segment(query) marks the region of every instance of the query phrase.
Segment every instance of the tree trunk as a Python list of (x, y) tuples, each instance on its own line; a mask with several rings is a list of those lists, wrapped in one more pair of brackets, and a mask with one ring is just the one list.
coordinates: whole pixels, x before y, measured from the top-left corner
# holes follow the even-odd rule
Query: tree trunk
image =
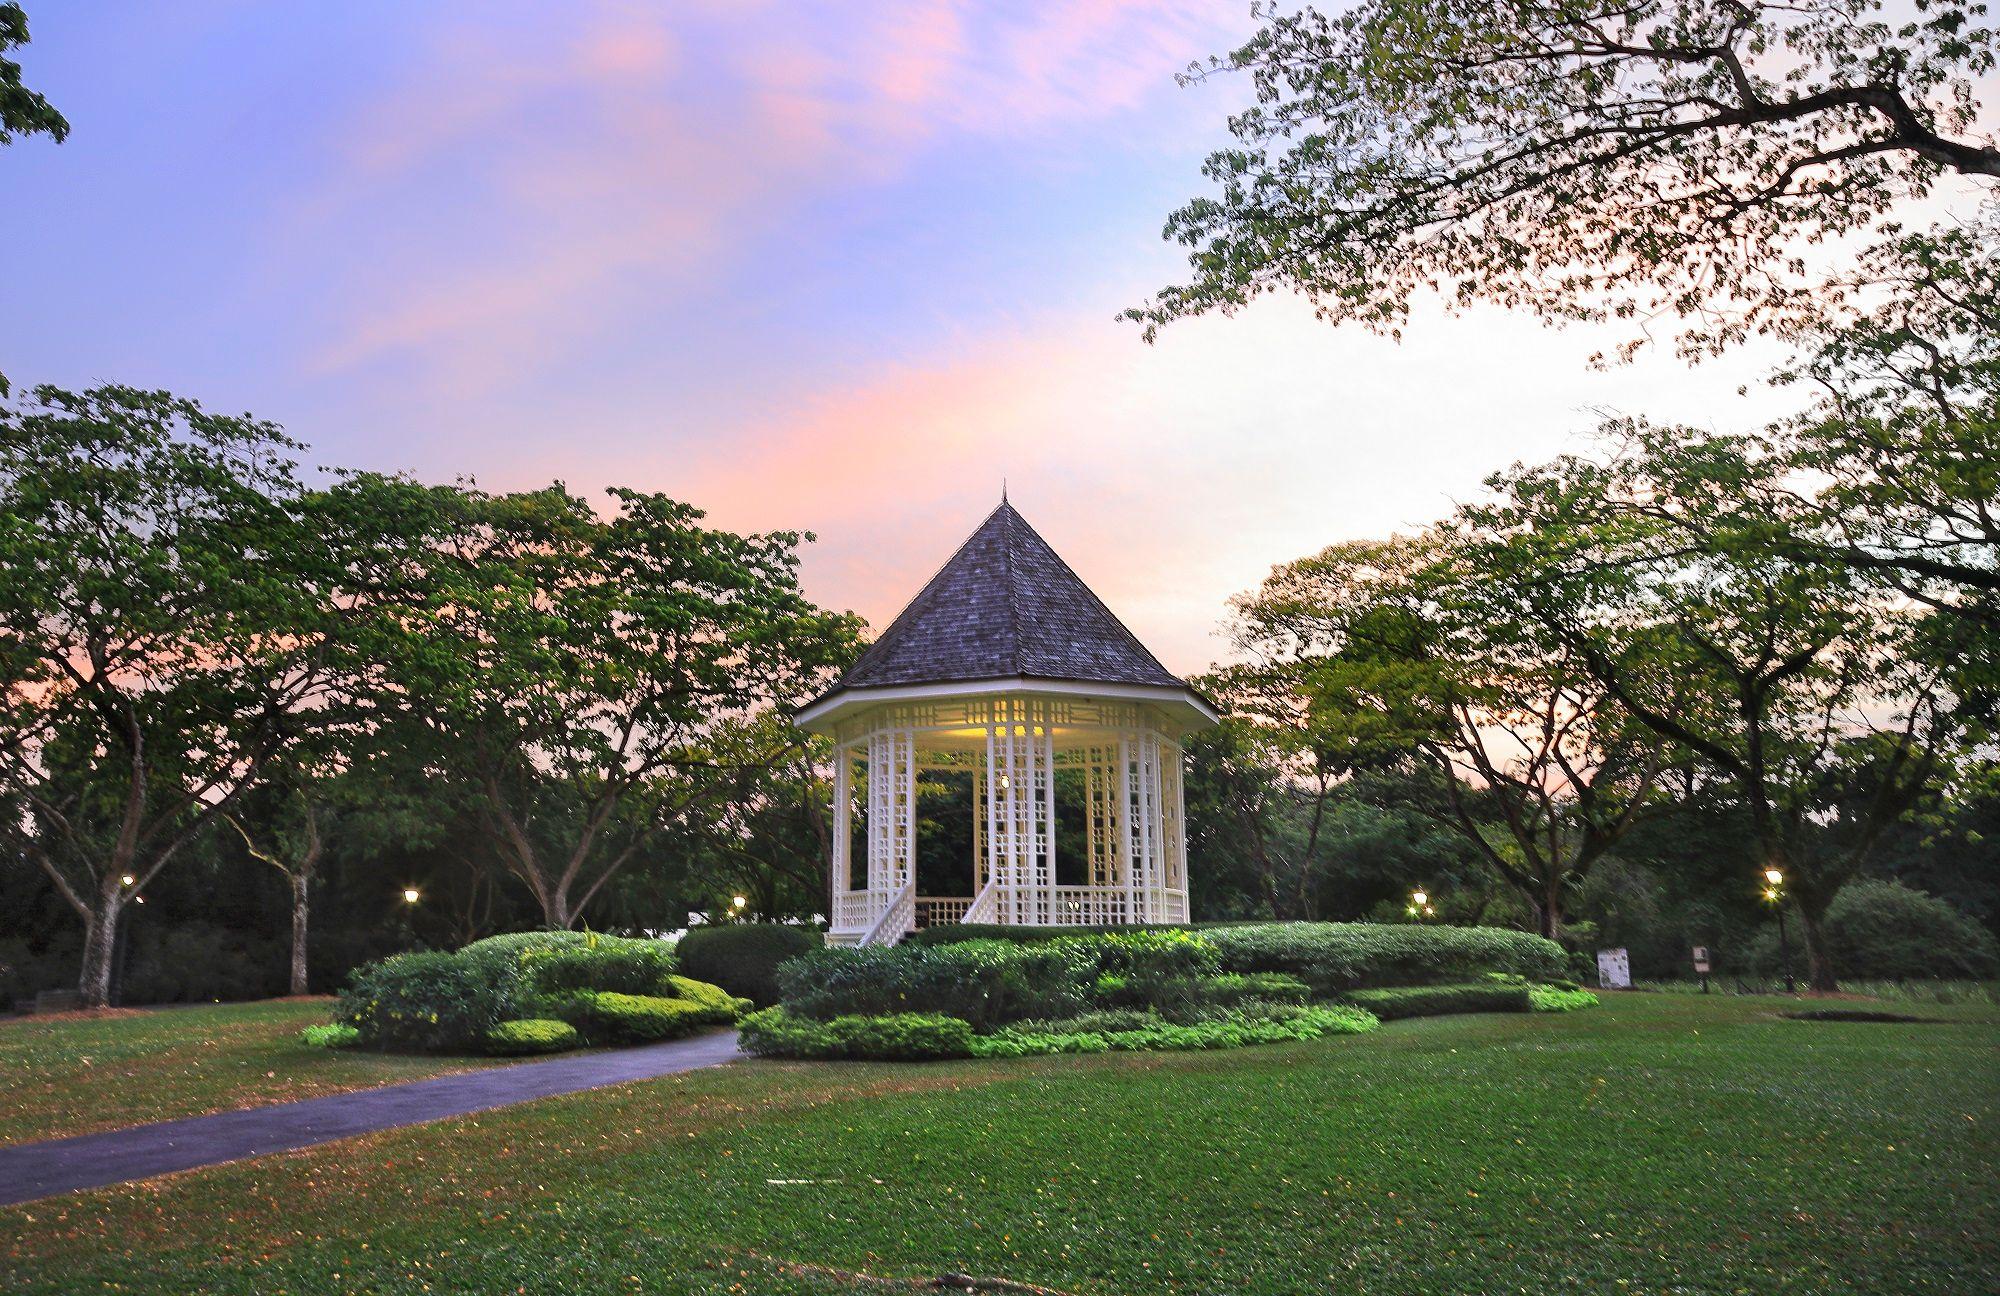
[(308, 899), (310, 875), (301, 871), (291, 875), (292, 893), (292, 927), (290, 985), (289, 993), (295, 997), (309, 994), (307, 953), (308, 943)]
[(1811, 900), (1801, 892), (1796, 907), (1800, 920), (1807, 965), (1807, 979), (1809, 987), (1814, 993), (1835, 993), (1839, 989), (1837, 976), (1823, 923), (1830, 904)]
[(106, 1007), (109, 1003), (117, 927), (123, 901), (119, 874), (109, 874), (100, 888), (87, 921), (86, 936), (78, 987), (85, 1008)]
[(1559, 940), (1563, 925), (1563, 913), (1562, 880), (1558, 877), (1545, 885), (1543, 893), (1532, 902), (1536, 915), (1539, 935), (1550, 940)]

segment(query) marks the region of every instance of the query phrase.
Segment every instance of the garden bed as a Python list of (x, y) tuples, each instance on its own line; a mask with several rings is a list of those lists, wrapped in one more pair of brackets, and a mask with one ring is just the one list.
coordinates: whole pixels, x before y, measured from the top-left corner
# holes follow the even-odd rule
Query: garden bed
[(780, 1003), (743, 1021), (743, 1047), (755, 1054), (787, 1058), (909, 1061), (954, 1058), (1229, 1048), (1367, 1032), (1385, 1018), (1481, 1011), (1562, 1011), (1595, 1005), (1594, 995), (1558, 978), (1564, 962), (1560, 947), (1535, 937), (1499, 930), (1347, 924), (1259, 924), (1202, 930), (1156, 927), (1059, 934), (1050, 929), (1017, 929), (996, 940), (982, 927), (891, 947), (827, 948), (787, 962), (776, 973)]

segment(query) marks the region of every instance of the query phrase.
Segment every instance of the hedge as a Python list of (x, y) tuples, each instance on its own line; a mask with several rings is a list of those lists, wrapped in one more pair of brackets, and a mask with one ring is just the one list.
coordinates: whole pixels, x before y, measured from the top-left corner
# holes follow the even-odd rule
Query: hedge
[(774, 923), (745, 923), (695, 927), (682, 937), (676, 948), (680, 968), (685, 974), (722, 987), (732, 994), (765, 1006), (776, 1003), (780, 995), (776, 972), (780, 964), (823, 947), (823, 941), (813, 929)]
[(1525, 1012), (1530, 1010), (1530, 986), (1490, 982), (1472, 984), (1415, 986), (1355, 990), (1344, 994), (1343, 1000), (1366, 1010), (1386, 1021), (1406, 1018), (1480, 1012)]
[(1495, 972), (1513, 973), (1536, 981), (1566, 976), (1566, 961), (1560, 945), (1537, 936), (1499, 928), (1351, 923), (1286, 923), (1217, 928), (1201, 934), (1218, 951), (1223, 969), (1234, 972), (1278, 972), (1306, 981), (1318, 996), (1331, 998), (1347, 990), (1367, 987), (1452, 983)]
[(924, 1060), (971, 1057), (996, 1058), (1049, 1054), (1228, 1048), (1365, 1032), (1377, 1026), (1375, 1017), (1347, 1005), (1233, 1014), (1227, 1018), (1180, 1026), (1157, 1018), (1112, 1029), (1006, 1029), (987, 1036), (976, 1035), (966, 1021), (941, 1014), (846, 1015), (822, 1022), (798, 1016), (779, 1006), (744, 1019), (741, 1038), (745, 1049), (757, 1055), (826, 1060)]
[(484, 1039), (486, 1050), (495, 1055), (524, 1055), (560, 1052), (575, 1048), (582, 1042), (577, 1030), (565, 1021), (546, 1019), (520, 1019), (500, 1023), (488, 1031)]
[(757, 1055), (820, 1060), (924, 1060), (971, 1056), (974, 1036), (967, 1021), (940, 1014), (901, 1013), (870, 1016), (844, 1015), (822, 1022), (794, 1014), (782, 1007), (772, 1007), (743, 1019), (739, 1041), (746, 1050)]

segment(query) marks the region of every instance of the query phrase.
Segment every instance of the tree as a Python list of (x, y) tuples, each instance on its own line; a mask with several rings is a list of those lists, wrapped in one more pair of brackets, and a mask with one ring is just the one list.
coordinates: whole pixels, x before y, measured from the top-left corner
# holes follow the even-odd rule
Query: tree
[(1989, 649), (2000, 626), (2000, 321), (2000, 208), (1989, 208), (1976, 219), (1956, 226), (1902, 235), (1860, 259), (1851, 279), (1857, 286), (1881, 289), (1872, 308), (1848, 320), (1822, 322), (1803, 335), (1801, 355), (1775, 379), (1818, 393), (1815, 402), (1771, 432), (1775, 450), (1794, 471), (1772, 484), (1787, 496), (1777, 504), (1802, 513), (1809, 527), (1783, 538), (1791, 559), (1859, 566), (1911, 600), (1954, 612)]
[(321, 677), (300, 651), (299, 533), (285, 507), (296, 491), (288, 442), (270, 423), (210, 414), (193, 401), (116, 386), (75, 393), (40, 386), (19, 403), (0, 404), (0, 657), (6, 690), (0, 717), (0, 785), (23, 817), (16, 827), (32, 856), (87, 927), (80, 987), (87, 1004), (103, 1004), (109, 992), (114, 939), (121, 910), (246, 786), (279, 744), (284, 719), (313, 696)]
[(607, 519), (558, 486), (532, 493), (496, 497), (461, 491), (459, 529), (433, 552), (429, 602), (394, 648), (394, 671), (411, 716), (432, 731), (445, 773), (464, 782), (494, 856), (533, 893), (549, 926), (569, 928), (659, 829), (715, 803), (738, 771), (782, 758), (783, 745), (750, 750), (720, 744), (724, 726), (778, 702), (809, 695), (818, 681), (852, 654), (855, 619), (815, 608), (798, 589), (796, 532), (746, 536), (701, 526), (701, 511), (661, 495), (614, 489), (618, 511)]
[(1995, 67), (1995, 37), (1982, 2), (1921, 4), (1908, 22), (1889, 22), (1884, 0), (1838, 0), (1806, 6), (1733, 0), (1368, 0), (1335, 17), (1262, 9), (1265, 26), (1248, 44), (1191, 77), (1247, 72), (1256, 101), (1229, 120), (1235, 146), (1210, 154), (1203, 172), (1220, 190), (1174, 211), (1164, 233), (1189, 248), (1193, 277), (1125, 314), (1153, 333), (1174, 318), (1235, 309), (1272, 290), (1300, 291), (1324, 318), (1396, 333), (1415, 295), (1435, 292), (1453, 309), (1481, 301), (1528, 309), (1550, 320), (1696, 317), (1682, 344), (1692, 355), (1758, 331), (1786, 331), (1830, 308), (1829, 284), (1809, 271), (1802, 247), (1880, 230), (1885, 216), (1950, 173), (1986, 180), (2000, 175), (2000, 150), (1979, 130), (1974, 81)]
[[(26, 87), (21, 80), (22, 70), (19, 64), (3, 56), (7, 51), (26, 45), (30, 38), (26, 14), (17, 2), (0, 3), (0, 147), (9, 144), (18, 136), (43, 133), (60, 143), (69, 135), (69, 123), (42, 95)], [(0, 395), (6, 395), (5, 384), (0, 382)]]
[(1388, 783), (1405, 805), (1462, 835), (1490, 871), (1523, 895), (1546, 937), (1560, 934), (1567, 896), (1632, 827), (1666, 803), (1663, 776), (1670, 770), (1670, 748), (1638, 724), (1567, 653), (1551, 648), (1517, 612), (1517, 597), (1446, 531), (1411, 538), (1341, 544), (1274, 570), (1257, 594), (1237, 599), (1236, 642), (1252, 655), (1262, 690), (1290, 697), (1285, 708), (1261, 707), (1263, 716), (1290, 714), (1312, 729), (1314, 748), (1370, 751), (1373, 764), (1402, 774)]
[(1779, 487), (1789, 468), (1761, 439), (1627, 423), (1614, 425), (1618, 449), (1602, 461), (1573, 456), (1493, 479), (1501, 502), (1467, 510), (1461, 524), (1478, 534), (1483, 562), (1522, 592), (1522, 607), (1633, 718), (1726, 778), (1743, 801), (1762, 866), (1781, 870), (1804, 926), (1812, 986), (1832, 991), (1837, 979), (1822, 930), (1828, 906), (1887, 831), (1933, 791), (1967, 732), (1952, 687), (1956, 667), (1938, 648), (1939, 616), (1894, 599), (1852, 565), (1792, 562), (1781, 555), (1813, 523), (1796, 490)]
[(689, 820), (684, 830), (669, 836), (668, 843), (680, 849), (689, 861), (688, 895), (710, 912), (726, 912), (735, 894), (747, 898), (745, 917), (809, 917), (824, 913), (828, 902), (832, 828), (833, 754), (830, 742), (797, 729), (777, 711), (766, 711), (719, 729), (714, 743), (728, 772), (726, 786), (711, 800), (711, 809)]

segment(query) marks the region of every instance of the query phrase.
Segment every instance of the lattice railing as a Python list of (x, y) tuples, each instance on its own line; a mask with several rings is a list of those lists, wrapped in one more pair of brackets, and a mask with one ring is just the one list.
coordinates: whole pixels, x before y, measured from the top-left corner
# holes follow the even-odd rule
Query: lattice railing
[(1123, 888), (1100, 886), (1056, 887), (1053, 892), (1051, 922), (1056, 925), (1117, 925), (1141, 921), (1130, 893)]
[(916, 897), (915, 902), (915, 924), (918, 928), (965, 921), (965, 915), (973, 903), (973, 897)]

